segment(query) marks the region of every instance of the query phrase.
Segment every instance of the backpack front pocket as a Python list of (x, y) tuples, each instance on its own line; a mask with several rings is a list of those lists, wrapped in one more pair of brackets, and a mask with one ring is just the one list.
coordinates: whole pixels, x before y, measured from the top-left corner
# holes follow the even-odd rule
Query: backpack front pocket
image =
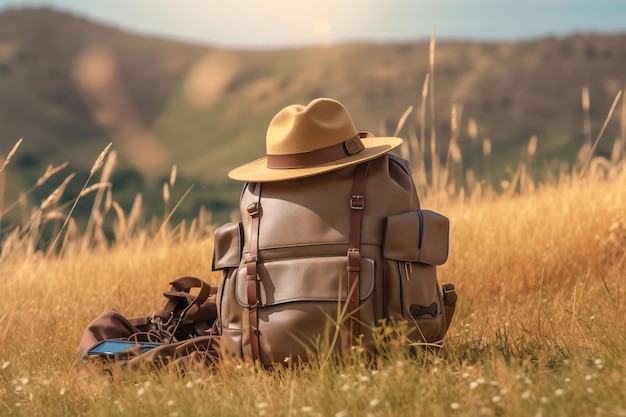
[[(310, 353), (326, 349), (341, 350), (349, 347), (349, 333), (346, 325), (348, 317), (342, 316), (342, 308), (348, 299), (349, 291), (346, 256), (326, 256), (283, 259), (261, 262), (257, 263), (258, 283), (258, 324), (261, 359), (264, 364), (281, 362), (286, 358), (307, 359)], [(361, 269), (359, 290), (361, 310), (361, 320), (372, 323), (371, 311), (372, 295), (374, 288), (375, 262), (368, 258), (361, 258)], [(253, 307), (248, 304), (246, 273), (245, 268), (241, 268), (237, 277), (236, 298), (239, 306), (245, 311)], [(338, 330), (339, 335), (336, 346), (329, 346)]]

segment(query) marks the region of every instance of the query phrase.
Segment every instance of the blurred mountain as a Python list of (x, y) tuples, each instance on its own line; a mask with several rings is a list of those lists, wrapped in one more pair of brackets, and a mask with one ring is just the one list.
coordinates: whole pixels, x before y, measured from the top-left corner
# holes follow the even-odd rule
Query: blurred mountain
[[(425, 78), (429, 72), (429, 40), (398, 44), (355, 43), (330, 46), (275, 50), (228, 50), (130, 34), (78, 16), (43, 8), (7, 9), (0, 14), (0, 155), (5, 155), (19, 138), (25, 138), (12, 170), (9, 192), (30, 187), (48, 163), (70, 162), (70, 169), (88, 171), (102, 149), (110, 142), (119, 153), (119, 168), (129, 173), (139, 173), (150, 185), (169, 173), (172, 165), (177, 165), (180, 177), (204, 186), (209, 198), (221, 198), (225, 207), (236, 203), (238, 185), (226, 180), (228, 169), (264, 155), (265, 127), (281, 107), (323, 96), (339, 99), (350, 109), (358, 129), (391, 136), (407, 107), (414, 106), (414, 112), (407, 120), (399, 136), (420, 135), (419, 111)], [(489, 138), (501, 172), (518, 162), (521, 149), (533, 134), (539, 137), (535, 161), (542, 166), (551, 160), (573, 160), (587, 135), (595, 139), (614, 98), (626, 82), (626, 33), (614, 34), (575, 34), (567, 37), (496, 43), (455, 41), (437, 42), (435, 52), (435, 128), (442, 159), (451, 135), (451, 113), (454, 106), (464, 163), (468, 166), (482, 155), (483, 140)], [(607, 152), (620, 132), (620, 121), (626, 117), (619, 108), (601, 143), (600, 152)], [(589, 90), (589, 127), (585, 133), (585, 114), (580, 102), (583, 88)], [(426, 136), (430, 139), (430, 91), (427, 99)], [(32, 175), (24, 177), (19, 173), (29, 171)]]

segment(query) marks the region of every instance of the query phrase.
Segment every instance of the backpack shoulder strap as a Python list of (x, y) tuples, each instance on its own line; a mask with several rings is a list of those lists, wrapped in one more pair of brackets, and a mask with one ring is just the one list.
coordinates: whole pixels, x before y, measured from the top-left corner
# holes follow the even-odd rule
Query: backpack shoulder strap
[(348, 261), (348, 282), (349, 286), (348, 303), (349, 324), (351, 333), (353, 336), (353, 343), (360, 338), (361, 333), (360, 328), (360, 317), (359, 313), (360, 295), (360, 260), (361, 232), (362, 212), (365, 206), (365, 182), (369, 161), (358, 165), (355, 169), (350, 204), (350, 230), (348, 251), (347, 255)]
[[(247, 212), (251, 219), (251, 228), (250, 245), (248, 255), (246, 262), (246, 281), (248, 309), (248, 313), (244, 320), (247, 318), (249, 331), (250, 345), (251, 354), (253, 361), (261, 360), (260, 353), (260, 346), (258, 324), (258, 316), (257, 312), (258, 306), (258, 274), (257, 269), (259, 228), (261, 205), (260, 201), (261, 197), (261, 188), (258, 193), (258, 199), (247, 207)], [(258, 185), (262, 188), (262, 183)]]

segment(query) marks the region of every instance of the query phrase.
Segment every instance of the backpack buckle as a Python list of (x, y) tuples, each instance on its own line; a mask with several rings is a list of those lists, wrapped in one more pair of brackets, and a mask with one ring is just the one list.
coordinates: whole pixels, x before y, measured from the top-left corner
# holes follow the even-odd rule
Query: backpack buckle
[(442, 294), (445, 307), (446, 306), (454, 307), (456, 303), (457, 299), (457, 296), (454, 285), (450, 283), (442, 285)]
[(247, 206), (247, 211), (250, 216), (253, 217), (258, 215), (260, 210), (260, 203), (258, 202), (254, 202)]
[(360, 271), (360, 250), (355, 248), (349, 248), (347, 252), (348, 264), (348, 271)]
[(364, 207), (364, 196), (362, 195), (353, 195), (350, 200), (350, 208), (354, 210), (362, 210)]

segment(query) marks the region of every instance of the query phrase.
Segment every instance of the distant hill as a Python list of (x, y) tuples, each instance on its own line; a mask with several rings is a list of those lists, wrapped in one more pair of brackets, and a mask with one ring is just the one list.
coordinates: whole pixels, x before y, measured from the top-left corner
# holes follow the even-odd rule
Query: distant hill
[[(419, 109), (425, 77), (429, 70), (429, 40), (397, 44), (356, 44), (276, 50), (228, 50), (134, 35), (76, 16), (44, 8), (9, 9), (0, 14), (0, 154), (4, 156), (20, 137), (25, 137), (19, 163), (12, 167), (14, 176), (19, 177), (18, 168), (29, 169), (34, 173), (22, 181), (14, 180), (8, 188), (23, 188), (48, 163), (68, 160), (75, 169), (88, 170), (100, 151), (111, 141), (121, 155), (120, 168), (139, 172), (153, 180), (167, 174), (174, 163), (183, 177), (208, 187), (203, 192), (230, 190), (225, 201), (236, 199), (237, 185), (225, 179), (229, 168), (264, 155), (264, 132), (271, 117), (283, 106), (325, 96), (339, 99), (350, 109), (358, 129), (391, 134), (404, 111), (411, 105)], [(626, 34), (580, 35), (515, 42), (490, 43), (455, 41), (437, 42), (435, 68), (436, 131), (440, 149), (444, 149), (450, 137), (450, 115), (453, 104), (457, 106), (461, 129), (459, 142), (467, 162), (479, 157), (483, 138), (492, 140), (493, 154), (503, 165), (516, 163), (520, 149), (534, 133), (539, 139), (535, 160), (540, 164), (550, 159), (572, 159), (585, 139), (581, 94), (582, 87), (589, 88), (591, 133), (595, 137), (618, 90), (626, 84)], [(602, 145), (607, 150), (620, 132), (620, 110), (609, 126)], [(420, 129), (415, 113), (406, 123), (401, 136)], [(470, 137), (467, 124), (472, 118), (478, 127), (477, 136)]]

